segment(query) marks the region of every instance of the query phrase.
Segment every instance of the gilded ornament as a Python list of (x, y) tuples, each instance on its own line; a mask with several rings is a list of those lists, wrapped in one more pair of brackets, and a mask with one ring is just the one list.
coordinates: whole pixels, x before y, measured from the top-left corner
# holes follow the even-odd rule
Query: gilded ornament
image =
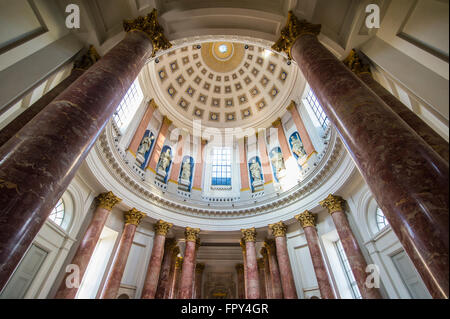
[(158, 221), (154, 226), (154, 230), (157, 236), (158, 235), (166, 236), (168, 232), (173, 225), (172, 223), (169, 223), (162, 220), (158, 220)]
[(285, 237), (286, 235), (287, 228), (285, 224), (281, 221), (280, 222), (273, 224), (269, 224), (269, 229), (271, 230), (274, 237)]
[(180, 270), (182, 269), (183, 261), (183, 257), (177, 257), (176, 260), (175, 265), (175, 269)]
[(91, 45), (85, 54), (78, 59), (74, 62), (73, 69), (77, 69), (85, 71), (91, 67), (93, 65), (99, 60), (101, 59), (100, 55), (97, 52), (94, 46)]
[(164, 116), (163, 119), (163, 123), (167, 125), (168, 126), (169, 126), (173, 123), (172, 122), (167, 116)]
[(145, 213), (141, 212), (134, 208), (124, 213), (125, 223), (126, 224), (130, 224), (138, 226), (142, 220), (146, 215)]
[(199, 228), (194, 228), (186, 227), (185, 230), (185, 237), (186, 241), (197, 242), (198, 237), (200, 230)]
[(302, 228), (309, 227), (315, 227), (315, 220), (314, 216), (310, 211), (306, 210), (304, 212), (295, 216), (295, 217), (300, 223), (302, 227)]
[(141, 31), (146, 33), (152, 42), (153, 46), (153, 51), (152, 56), (154, 57), (157, 51), (162, 50), (166, 50), (172, 47), (172, 45), (164, 35), (164, 30), (158, 22), (157, 19), (157, 10), (153, 9), (151, 13), (144, 17), (141, 16), (133, 20), (125, 20), (123, 24), (124, 30), (128, 32), (135, 30)]
[(345, 201), (342, 197), (335, 195), (330, 194), (327, 198), (319, 203), (322, 207), (327, 208), (330, 214), (331, 214), (337, 211), (344, 211), (344, 207)]
[(282, 124), (281, 119), (282, 118), (279, 118), (273, 122), (272, 125), (272, 126), (276, 128), (277, 127)]
[(275, 253), (276, 245), (275, 246), (275, 241), (271, 239), (269, 239), (264, 242), (264, 246), (266, 249), (268, 254), (269, 253)]
[(268, 252), (266, 247), (262, 247), (260, 250), (260, 253), (264, 258), (268, 256)]
[(242, 237), (243, 241), (246, 243), (247, 242), (255, 242), (256, 240), (256, 231), (254, 227), (253, 228), (245, 229), (241, 229)]
[(113, 192), (109, 191), (110, 192), (102, 193), (96, 197), (96, 199), (98, 203), (98, 207), (104, 208), (108, 210), (112, 210), (114, 206), (122, 201), (122, 200), (113, 194)]
[(308, 34), (316, 36), (320, 33), (321, 29), (321, 24), (312, 24), (305, 20), (300, 20), (294, 15), (292, 11), (289, 11), (286, 26), (282, 29), (280, 33), (280, 37), (276, 43), (272, 47), (272, 49), (278, 52), (285, 52), (290, 59), (292, 60), (291, 49), (297, 38), (303, 35)]
[(196, 272), (198, 273), (202, 273), (204, 271), (205, 265), (204, 263), (197, 263), (195, 269)]
[(349, 54), (348, 56), (343, 62), (351, 71), (357, 75), (359, 75), (365, 73), (371, 74), (370, 67), (370, 65), (364, 63), (358, 54), (355, 49), (352, 49)]

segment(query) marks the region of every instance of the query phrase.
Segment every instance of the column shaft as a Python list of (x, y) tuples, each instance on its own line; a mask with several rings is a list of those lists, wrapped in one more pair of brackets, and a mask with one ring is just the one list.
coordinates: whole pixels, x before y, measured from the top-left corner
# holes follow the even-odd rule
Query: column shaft
[(273, 123), (273, 127), (277, 129), (277, 131), (278, 139), (283, 156), (283, 157), (285, 164), (292, 155), (284, 132), (284, 131), (281, 119), (279, 119)]
[(173, 246), (176, 242), (172, 239), (170, 243), (166, 240), (165, 249), (161, 271), (156, 294), (156, 299), (167, 299), (169, 294), (171, 285), (171, 281), (173, 278), (173, 272), (175, 265), (176, 258), (179, 252), (179, 247)]
[(251, 241), (246, 241), (246, 257), (248, 284), (247, 293), (247, 299), (260, 299), (260, 288), (259, 275), (257, 265), (256, 251), (255, 246), (255, 242)]
[(182, 158), (183, 154), (183, 149), (184, 137), (181, 133), (180, 135), (176, 146), (176, 151), (174, 156), (173, 159), (173, 163), (170, 175), (170, 181), (175, 182), (177, 183), (180, 172)]
[(244, 272), (244, 265), (242, 264), (238, 264), (237, 266), (236, 264), (237, 279), (238, 297), (238, 299), (244, 299), (245, 297), (245, 291)]
[(203, 274), (203, 273), (205, 265), (203, 264), (198, 264), (196, 265), (195, 274), (195, 278), (194, 293), (193, 298), (197, 299), (201, 299), (202, 297)]
[(195, 266), (194, 262), (196, 245), (194, 241), (186, 241), (185, 254), (183, 260), (183, 264), (180, 281), (179, 299), (188, 299), (192, 298), (192, 294), (193, 282), (194, 278), (193, 277)]
[(263, 299), (268, 299), (266, 290), (265, 273), (264, 264), (264, 260), (263, 258), (259, 258), (258, 260), (257, 258), (258, 270), (259, 275), (260, 291), (260, 298)]
[(266, 131), (262, 130), (258, 133), (258, 146), (261, 159), (261, 161), (263, 172), (264, 180), (265, 184), (267, 184), (273, 182), (273, 178), (270, 160), (269, 160), (266, 142), (265, 132)]
[(161, 151), (168, 133), (168, 129), (172, 122), (165, 117), (163, 118), (163, 122), (162, 124), (157, 138), (149, 161), (147, 167), (151, 170), (153, 170), (156, 174), (156, 167), (158, 163), (159, 158), (161, 154)]
[(241, 188), (241, 191), (244, 191), (249, 190), (249, 178), (247, 164), (247, 142), (245, 137), (238, 141), (239, 148), (240, 164)]
[(288, 107), (288, 111), (289, 111), (295, 124), (303, 144), (306, 152), (308, 156), (315, 152), (315, 149), (305, 126), (302, 119), (301, 118), (296, 105), (295, 106), (295, 102), (292, 101), (290, 106)]
[(207, 141), (201, 140), (199, 145), (198, 146), (198, 150), (197, 157), (195, 160), (194, 177), (193, 182), (193, 186), (192, 188), (196, 190), (202, 190), (203, 169), (204, 165), (203, 160), (204, 149)]
[[(267, 250), (263, 247), (261, 250), (262, 256), (263, 254), (264, 264), (265, 281), (266, 287), (266, 293), (267, 299), (274, 299), (273, 295), (273, 291), (271, 277), (269, 262)], [(264, 250), (264, 254), (263, 252)]]
[(153, 99), (149, 102), (149, 104), (145, 112), (138, 127), (135, 132), (128, 149), (135, 156), (137, 152), (140, 144), (147, 128), (157, 107)]
[(270, 272), (271, 281), (272, 289), (272, 295), (273, 299), (282, 299), (283, 297), (283, 293), (281, 285), (281, 278), (276, 255), (274, 243), (273, 242), (267, 245), (266, 244), (266, 248), (268, 253), (268, 257)]
[(284, 299), (298, 299), (294, 280), (291, 266), (287, 249), (286, 237), (280, 237), (275, 237), (276, 248), (277, 258), (281, 280), (282, 287), (283, 291)]

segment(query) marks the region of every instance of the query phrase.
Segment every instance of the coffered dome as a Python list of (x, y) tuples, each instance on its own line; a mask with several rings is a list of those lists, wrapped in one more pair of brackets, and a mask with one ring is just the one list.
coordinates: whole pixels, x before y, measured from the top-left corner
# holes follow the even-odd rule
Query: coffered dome
[(222, 40), (221, 41), (187, 45), (166, 53), (147, 65), (148, 88), (154, 95), (161, 112), (169, 117), (176, 126), (188, 129), (192, 128), (192, 120), (201, 120), (203, 125), (220, 128), (238, 127), (242, 128), (253, 127), (267, 127), (285, 112), (286, 107), (295, 94), (294, 89), (297, 84), (300, 89), (304, 84), (304, 80), (297, 68), (292, 66), (285, 57), (257, 45)]

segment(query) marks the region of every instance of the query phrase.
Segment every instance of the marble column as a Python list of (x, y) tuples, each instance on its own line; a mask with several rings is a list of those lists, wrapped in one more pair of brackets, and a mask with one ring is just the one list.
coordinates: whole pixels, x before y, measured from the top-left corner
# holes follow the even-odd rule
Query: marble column
[(268, 155), (266, 140), (265, 130), (261, 130), (257, 133), (257, 137), (259, 152), (261, 160), (262, 167), (265, 185), (273, 182), (273, 178), (271, 164)]
[(128, 148), (128, 152), (129, 150), (135, 157), (138, 150), (145, 133), (149, 124), (151, 119), (152, 119), (154, 112), (158, 107), (153, 99), (151, 99), (144, 114), (138, 127), (136, 130)]
[(151, 256), (149, 263), (141, 297), (143, 299), (154, 299), (156, 295), (157, 287), (160, 276), (161, 267), (164, 254), (164, 250), (165, 240), (168, 232), (173, 225), (173, 224), (160, 220), (154, 225), (155, 234)]
[(272, 288), (272, 299), (283, 299), (283, 292), (281, 284), (281, 277), (276, 255), (276, 248), (274, 240), (266, 240), (264, 244), (264, 248), (265, 248), (267, 252), (269, 265), (271, 282)]
[[(101, 59), (74, 82), (0, 148), (0, 205), (2, 209), (0, 227), (0, 289), (2, 289), (67, 187), (127, 91), (151, 56), (153, 50), (169, 48), (170, 44), (161, 33), (161, 29), (156, 20), (156, 10), (147, 16), (124, 24), (127, 35)], [(152, 45), (152, 38), (157, 42)]]
[[(102, 231), (110, 212), (116, 204), (120, 203), (121, 199), (117, 197), (111, 192), (101, 194), (96, 197), (97, 205), (91, 221), (75, 254), (70, 264), (77, 265), (79, 268), (79, 278), (80, 284), (86, 271), (86, 270)], [(74, 299), (78, 291), (78, 287), (68, 287), (66, 283), (67, 277), (71, 275), (71, 273), (67, 273), (62, 282), (55, 296), (55, 299)]]
[(207, 143), (207, 141), (202, 139), (200, 143), (200, 145), (198, 145), (197, 156), (195, 159), (194, 174), (193, 181), (193, 185), (192, 189), (195, 190), (200, 191), (202, 190), (203, 174), (203, 170), (204, 164), (203, 159), (204, 149)]
[(177, 257), (175, 263), (174, 267), (174, 271), (172, 279), (170, 292), (169, 295), (169, 299), (178, 299), (179, 297), (180, 280), (183, 264), (183, 257)]
[(266, 295), (267, 299), (274, 299), (273, 294), (272, 282), (271, 277), (271, 276), (268, 253), (266, 248), (262, 247), (260, 251), (260, 252), (263, 257), (264, 265), (265, 281), (266, 291)]
[(302, 119), (301, 118), (296, 105), (294, 101), (291, 101), (291, 103), (287, 108), (288, 112), (289, 111), (294, 122), (303, 144), (308, 157), (312, 154), (316, 152), (312, 142), (305, 126)]
[(164, 251), (164, 255), (162, 263), (161, 268), (157, 289), (155, 297), (157, 299), (166, 299), (168, 295), (170, 288), (170, 280), (173, 275), (172, 268), (174, 267), (176, 258), (179, 252), (179, 248), (176, 246), (176, 242), (174, 238), (169, 238), (165, 240)]
[(284, 130), (282, 123), (281, 118), (278, 118), (277, 120), (272, 123), (272, 126), (277, 129), (278, 139), (279, 143), (282, 153), (285, 164), (292, 155), (290, 151), (290, 148), (288, 144)]
[(130, 250), (132, 246), (135, 233), (137, 227), (146, 215), (146, 214), (139, 211), (134, 208), (124, 213), (125, 224), (117, 250), (107, 278), (101, 294), (101, 299), (116, 299), (118, 293)]
[(205, 264), (201, 263), (197, 263), (195, 269), (195, 281), (194, 290), (193, 299), (202, 299), (202, 292), (203, 278), (203, 274), (205, 266)]
[(241, 192), (250, 190), (249, 179), (248, 167), (247, 160), (247, 139), (244, 137), (238, 141), (239, 150), (240, 166), (241, 188)]
[(322, 299), (335, 299), (335, 296), (333, 290), (322, 255), (319, 242), (319, 238), (317, 233), (315, 219), (313, 214), (307, 210), (302, 213), (295, 216), (295, 217), (300, 223), (304, 231), (310, 253), (314, 269), (320, 292)]
[(172, 168), (170, 174), (169, 181), (176, 183), (178, 183), (178, 180), (180, 173), (181, 166), (181, 162), (183, 158), (183, 144), (185, 139), (183, 135), (181, 134), (180, 134), (176, 145), (176, 149), (175, 153), (173, 157), (173, 161)]
[(345, 216), (344, 208), (345, 202), (341, 197), (330, 194), (326, 199), (320, 202), (321, 206), (328, 209), (328, 211), (331, 215), (346, 255), (348, 259), (351, 269), (357, 283), (362, 298), (367, 299), (377, 299), (381, 298), (379, 290), (375, 288), (368, 288), (365, 283), (368, 275), (366, 271), (367, 264), (359, 245), (351, 229), (346, 214)]
[(248, 299), (248, 280), (247, 261), (246, 246), (244, 240), (242, 239), (241, 238), (240, 245), (242, 249), (243, 257), (244, 275), (244, 298), (247, 299)]
[(150, 160), (148, 162), (147, 168), (154, 172), (156, 175), (156, 167), (158, 163), (165, 140), (168, 134), (168, 130), (170, 126), (173, 123), (165, 116), (164, 115), (162, 122), (153, 150), (150, 156)]
[(82, 75), (89, 68), (100, 59), (100, 57), (93, 46), (90, 46), (87, 52), (81, 57), (74, 62), (73, 69), (68, 77), (67, 77), (52, 89), (30, 106), (0, 131), (0, 147), (4, 144), (17, 133), (52, 101)]
[(389, 222), (431, 294), (435, 298), (448, 298), (449, 294), (449, 218), (449, 178), (448, 163), (437, 153), (397, 114), (378, 96), (317, 40), (317, 36), (320, 32), (320, 25), (314, 25), (304, 21), (299, 21), (290, 11), (287, 26), (281, 31), (281, 38), (272, 48), (278, 51), (285, 51), (298, 65), (317, 97), (330, 121), (335, 127)]
[(186, 227), (185, 232), (185, 244), (186, 244), (181, 275), (180, 284), (179, 299), (191, 299), (192, 295), (194, 275), (195, 263), (196, 243), (201, 229), (195, 228)]
[(269, 225), (269, 229), (272, 233), (275, 238), (276, 252), (280, 275), (284, 299), (298, 299), (294, 280), (287, 247), (286, 234), (287, 228), (285, 224), (280, 221), (280, 222)]
[(238, 264), (234, 267), (236, 268), (237, 278), (238, 300), (239, 299), (244, 299), (245, 297), (245, 291), (244, 272), (244, 265), (242, 264)]
[(258, 271), (259, 275), (260, 289), (260, 298), (263, 299), (268, 299), (266, 291), (265, 272), (265, 267), (264, 258), (258, 258), (257, 261)]
[(255, 244), (256, 240), (256, 231), (254, 227), (249, 229), (241, 229), (243, 241), (245, 242), (247, 277), (247, 281), (248, 285), (247, 290), (247, 299), (260, 299), (260, 288), (259, 275), (257, 265), (257, 261)]
[(344, 64), (354, 73), (376, 94), (398, 115), (429, 145), (447, 162), (449, 162), (449, 143), (436, 132), (417, 115), (393, 95), (372, 77), (369, 65), (364, 63), (355, 50), (351, 50), (349, 56), (344, 60)]

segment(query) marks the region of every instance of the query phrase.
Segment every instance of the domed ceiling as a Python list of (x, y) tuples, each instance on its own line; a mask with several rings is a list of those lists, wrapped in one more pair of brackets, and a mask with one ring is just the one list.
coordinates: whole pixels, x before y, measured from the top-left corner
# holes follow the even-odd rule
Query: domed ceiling
[(172, 120), (177, 127), (192, 128), (192, 120), (201, 120), (203, 125), (220, 128), (239, 127), (267, 127), (285, 112), (287, 106), (296, 93), (293, 89), (297, 81), (303, 83), (304, 81), (297, 67), (293, 67), (283, 56), (255, 45), (246, 45), (242, 43), (221, 41), (190, 45), (176, 49), (161, 56), (153, 62), (148, 64), (151, 87), (156, 100), (161, 112)]

